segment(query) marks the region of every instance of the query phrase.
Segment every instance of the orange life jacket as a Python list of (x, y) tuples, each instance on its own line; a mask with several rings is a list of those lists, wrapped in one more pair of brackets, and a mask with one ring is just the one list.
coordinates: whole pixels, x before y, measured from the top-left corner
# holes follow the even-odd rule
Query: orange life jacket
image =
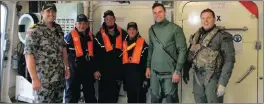
[[(107, 53), (108, 52), (110, 51), (113, 50), (113, 48), (108, 36), (107, 35), (105, 32), (105, 31), (102, 27), (100, 30), (101, 32), (104, 43), (104, 45)], [(120, 34), (116, 37), (116, 48), (121, 49), (122, 49), (122, 29), (118, 26), (117, 28)]]
[(123, 56), (123, 64), (131, 63), (138, 64), (140, 63), (140, 60), (143, 47), (144, 43), (144, 39), (140, 37), (140, 39), (139, 37), (136, 41), (136, 45), (133, 51), (132, 57), (133, 58), (129, 59), (127, 49), (127, 43), (126, 39), (123, 43), (123, 53), (124, 51)]
[[(75, 49), (76, 57), (78, 57), (83, 56), (83, 52), (81, 44), (80, 37), (78, 33), (74, 28), (71, 32), (71, 37), (72, 35), (73, 42)], [(88, 54), (89, 56), (93, 56), (94, 55), (93, 50), (93, 36), (91, 32), (89, 32), (89, 34), (91, 41), (88, 41), (87, 44)]]

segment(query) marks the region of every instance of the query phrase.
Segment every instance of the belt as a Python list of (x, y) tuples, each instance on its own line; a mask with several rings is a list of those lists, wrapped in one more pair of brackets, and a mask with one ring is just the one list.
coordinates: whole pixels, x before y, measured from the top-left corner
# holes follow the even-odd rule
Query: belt
[(160, 76), (167, 75), (171, 75), (171, 72), (158, 72), (154, 70), (152, 71), (156, 73), (156, 74)]
[[(205, 69), (207, 68), (201, 67), (205, 70), (199, 70), (202, 68), (197, 68), (196, 66), (194, 76), (196, 81), (198, 85), (202, 87), (206, 86), (214, 73), (214, 70), (210, 69)], [(200, 82), (197, 76), (197, 73), (201, 74), (205, 76), (204, 83), (200, 83)], [(206, 74), (203, 74), (204, 73)]]

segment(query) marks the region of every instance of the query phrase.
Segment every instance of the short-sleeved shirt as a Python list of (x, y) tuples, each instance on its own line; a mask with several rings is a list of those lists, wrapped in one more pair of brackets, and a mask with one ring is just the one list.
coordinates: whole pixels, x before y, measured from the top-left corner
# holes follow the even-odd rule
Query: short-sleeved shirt
[(31, 33), (26, 36), (26, 40), (25, 44), (24, 53), (26, 55), (33, 55), (35, 59), (36, 67), (36, 69), (38, 77), (41, 81), (41, 83), (47, 83), (64, 80), (64, 67), (62, 54), (62, 50), (65, 45), (64, 39), (64, 35), (61, 28), (59, 24), (53, 23), (53, 28), (48, 28), (43, 22), (39, 22), (41, 23), (36, 24)]

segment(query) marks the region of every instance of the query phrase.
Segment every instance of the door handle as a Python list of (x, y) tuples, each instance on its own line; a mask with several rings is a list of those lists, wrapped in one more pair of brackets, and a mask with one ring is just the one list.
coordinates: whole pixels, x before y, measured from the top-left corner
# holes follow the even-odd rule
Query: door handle
[(249, 29), (245, 26), (241, 28), (227, 28), (223, 26), (219, 27), (224, 30), (228, 30), (239, 31), (247, 31)]
[(235, 83), (241, 83), (252, 71), (256, 69), (257, 68), (253, 65), (251, 65), (248, 71)]
[(264, 77), (259, 77), (260, 80), (264, 79), (262, 78)]

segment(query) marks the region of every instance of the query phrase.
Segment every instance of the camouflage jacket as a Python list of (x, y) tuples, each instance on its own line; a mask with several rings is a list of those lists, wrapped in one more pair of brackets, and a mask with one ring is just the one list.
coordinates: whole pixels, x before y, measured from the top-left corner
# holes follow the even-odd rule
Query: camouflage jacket
[(26, 36), (26, 40), (25, 44), (24, 53), (26, 55), (33, 55), (35, 59), (37, 75), (38, 77), (41, 81), (41, 83), (47, 83), (64, 80), (64, 67), (62, 54), (62, 50), (63, 46), (65, 46), (63, 33), (61, 28), (59, 24), (53, 23), (53, 28), (49, 28), (42, 22), (35, 24), (31, 29), (31, 33), (27, 35)]
[[(218, 84), (225, 86), (227, 85), (231, 76), (233, 68), (234, 68), (235, 58), (235, 50), (233, 42), (233, 36), (229, 33), (225, 31), (223, 31), (220, 27), (214, 26), (211, 30), (211, 33), (215, 28), (219, 28), (219, 32), (218, 30), (215, 35), (208, 44), (207, 47), (215, 51), (218, 51), (223, 58), (221, 66), (220, 65), (219, 69), (216, 69), (215, 74), (218, 75), (219, 79)], [(194, 34), (198, 34), (202, 35), (199, 40), (196, 44), (201, 44), (202, 41), (210, 32), (208, 33), (207, 31), (207, 33), (201, 28)], [(193, 43), (193, 37), (195, 36), (191, 36), (190, 40), (190, 44), (194, 45), (195, 43), (194, 41)]]

